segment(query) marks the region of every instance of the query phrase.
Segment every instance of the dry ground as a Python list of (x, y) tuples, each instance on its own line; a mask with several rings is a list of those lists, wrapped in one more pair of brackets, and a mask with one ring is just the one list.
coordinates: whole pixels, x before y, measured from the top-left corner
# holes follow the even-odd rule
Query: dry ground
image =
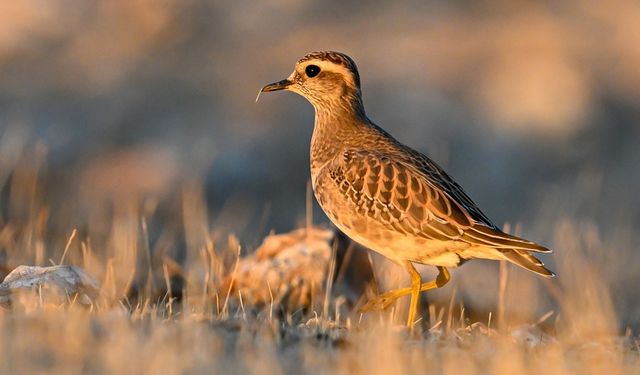
[[(301, 373), (404, 373), (483, 374), (546, 373), (630, 374), (639, 372), (640, 358), (633, 303), (616, 297), (615, 290), (634, 296), (631, 285), (619, 290), (620, 283), (637, 275), (633, 266), (624, 266), (635, 254), (608, 244), (601, 238), (597, 227), (574, 220), (559, 220), (553, 224), (553, 247), (559, 251), (549, 260), (560, 277), (547, 283), (514, 269), (466, 266), (454, 272), (454, 279), (468, 275), (467, 281), (453, 284), (431, 295), (429, 306), (412, 332), (402, 327), (404, 301), (391, 311), (362, 315), (353, 310), (366, 290), (356, 290), (350, 277), (336, 277), (335, 257), (339, 250), (335, 245), (320, 275), (320, 285), (288, 285), (285, 299), (274, 298), (270, 288), (271, 302), (255, 304), (245, 283), (231, 289), (229, 279), (238, 276), (237, 258), (250, 256), (236, 237), (218, 232), (208, 221), (199, 184), (186, 182), (174, 205), (124, 194), (77, 215), (83, 220), (56, 221), (56, 211), (66, 212), (61, 202), (48, 202), (46, 190), (39, 181), (41, 163), (32, 160), (21, 164), (1, 176), (4, 195), (0, 240), (4, 273), (21, 264), (47, 265), (65, 263), (82, 267), (101, 284), (100, 294), (88, 307), (75, 299), (53, 299), (41, 290), (15, 295), (11, 304), (0, 311), (0, 372), (5, 373)], [(374, 257), (375, 282), (384, 288), (406, 281), (394, 268)], [(295, 292), (304, 297), (285, 303)], [(616, 238), (632, 233), (629, 227)]]

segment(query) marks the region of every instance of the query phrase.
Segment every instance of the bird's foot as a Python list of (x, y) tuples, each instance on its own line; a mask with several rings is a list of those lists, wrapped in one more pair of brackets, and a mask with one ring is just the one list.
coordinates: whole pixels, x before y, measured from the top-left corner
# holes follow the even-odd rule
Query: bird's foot
[(377, 297), (366, 302), (359, 310), (360, 312), (379, 311), (384, 310), (391, 306), (399, 297), (410, 294), (411, 288), (403, 288), (390, 291), (382, 294)]

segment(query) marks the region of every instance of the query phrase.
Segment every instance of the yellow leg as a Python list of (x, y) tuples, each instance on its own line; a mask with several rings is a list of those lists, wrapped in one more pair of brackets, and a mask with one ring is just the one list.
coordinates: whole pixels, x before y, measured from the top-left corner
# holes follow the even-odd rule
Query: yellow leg
[(405, 267), (410, 275), (411, 281), (411, 297), (410, 304), (407, 321), (407, 327), (412, 327), (415, 320), (415, 316), (417, 312), (419, 303), (419, 297), (421, 286), (422, 280), (421, 276), (414, 267), (411, 262), (405, 260)]
[[(405, 266), (410, 274), (412, 279), (412, 287), (396, 289), (385, 293), (369, 301), (359, 309), (362, 312), (366, 312), (374, 310), (384, 310), (394, 303), (398, 298), (412, 293), (414, 289), (413, 290), (414, 271), (416, 275), (417, 272), (410, 262), (407, 262), (410, 267)], [(425, 291), (442, 287), (450, 280), (450, 274), (446, 268), (438, 266), (439, 273), (436, 278), (436, 279), (419, 285), (418, 294)]]

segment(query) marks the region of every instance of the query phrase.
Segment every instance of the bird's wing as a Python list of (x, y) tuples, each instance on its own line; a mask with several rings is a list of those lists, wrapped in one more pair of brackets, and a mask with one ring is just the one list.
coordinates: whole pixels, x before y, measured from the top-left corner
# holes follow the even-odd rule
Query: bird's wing
[(462, 189), (439, 166), (420, 154), (421, 159), (399, 160), (386, 154), (373, 151), (347, 150), (329, 166), (329, 175), (345, 197), (353, 202), (360, 213), (373, 217), (389, 225), (399, 232), (445, 241), (463, 241), (473, 244), (498, 248), (545, 252), (550, 250), (536, 244), (504, 233), (494, 226)]
[(347, 150), (329, 166), (329, 175), (344, 196), (355, 204), (358, 212), (373, 217), (403, 233), (422, 236), (427, 238), (448, 241), (461, 239), (465, 229), (473, 225), (473, 220), (456, 200), (450, 199), (444, 191), (433, 184), (418, 170), (409, 164), (393, 159), (388, 156), (374, 152), (357, 150)]
[(410, 148), (409, 152), (412, 158), (413, 164), (428, 178), (429, 182), (446, 193), (451, 199), (457, 201), (474, 221), (495, 229), (499, 229), (480, 209), (466, 193), (458, 183), (452, 178), (436, 163), (424, 155)]
[(505, 233), (488, 218), (465, 192), (459, 184), (452, 178), (438, 165), (430, 159), (422, 154), (414, 150), (410, 150), (413, 160), (413, 164), (419, 166), (419, 170), (425, 175), (429, 182), (444, 192), (451, 200), (456, 201), (475, 222), (464, 233), (464, 240), (474, 244), (490, 246), (499, 249), (509, 249), (538, 252), (552, 252), (549, 249), (530, 241)]

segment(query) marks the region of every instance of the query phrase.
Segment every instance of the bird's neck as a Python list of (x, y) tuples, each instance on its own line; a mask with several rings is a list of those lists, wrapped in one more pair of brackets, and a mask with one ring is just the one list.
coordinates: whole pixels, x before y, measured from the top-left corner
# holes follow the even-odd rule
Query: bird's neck
[(362, 100), (358, 90), (354, 91), (349, 91), (343, 95), (337, 96), (329, 96), (325, 97), (320, 100), (311, 100), (315, 110), (315, 129), (321, 128), (330, 129), (336, 132), (357, 130), (360, 125), (368, 125), (370, 122), (366, 116)]
[(317, 167), (325, 165), (344, 149), (349, 147), (351, 143), (358, 141), (367, 131), (370, 127), (371, 123), (365, 114), (362, 103), (359, 99), (356, 103), (352, 103), (349, 105), (339, 105), (328, 107), (320, 106), (316, 106), (315, 122), (311, 145), (311, 150), (312, 170)]
[(349, 94), (335, 98), (323, 98), (322, 101), (312, 102), (315, 109), (316, 117), (316, 125), (320, 122), (325, 123), (334, 122), (338, 121), (343, 122), (349, 121), (350, 122), (367, 122), (368, 120), (365, 114), (364, 106), (361, 97), (356, 93), (352, 94)]

